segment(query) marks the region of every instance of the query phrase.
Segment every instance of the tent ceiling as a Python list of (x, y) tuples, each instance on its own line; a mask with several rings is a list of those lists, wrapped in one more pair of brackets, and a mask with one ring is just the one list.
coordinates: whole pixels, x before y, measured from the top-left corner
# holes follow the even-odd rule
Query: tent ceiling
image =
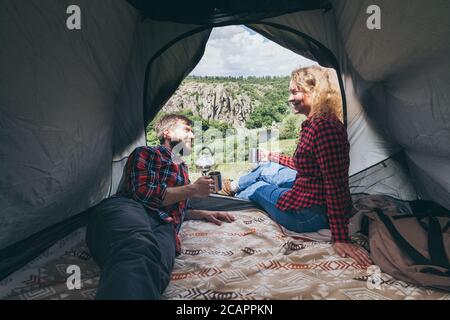
[(183, 23), (201, 24), (205, 25), (209, 24), (226, 23), (232, 21), (259, 20), (264, 18), (276, 16), (291, 12), (302, 10), (330, 9), (331, 7), (329, 0), (280, 0), (276, 1), (270, 0), (213, 0), (181, 1), (170, 1), (164, 2), (145, 0), (128, 0), (131, 4), (142, 12), (145, 17), (160, 21), (169, 21)]

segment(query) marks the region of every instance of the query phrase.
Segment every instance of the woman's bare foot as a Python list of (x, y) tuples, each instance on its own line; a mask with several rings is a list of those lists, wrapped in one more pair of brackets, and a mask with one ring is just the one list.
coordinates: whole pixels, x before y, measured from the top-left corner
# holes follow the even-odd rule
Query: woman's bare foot
[(220, 194), (233, 197), (236, 193), (233, 189), (232, 191), (231, 182), (233, 182), (229, 179), (225, 179), (222, 183), (222, 190), (218, 193)]

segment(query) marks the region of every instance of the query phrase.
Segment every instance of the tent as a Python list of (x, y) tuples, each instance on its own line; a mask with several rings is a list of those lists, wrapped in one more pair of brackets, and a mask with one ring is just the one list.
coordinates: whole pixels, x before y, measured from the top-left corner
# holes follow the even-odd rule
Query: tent
[[(137, 146), (145, 144), (145, 128), (201, 58), (213, 27), (243, 24), (273, 41), (324, 66), (335, 68), (339, 77), (351, 149), (351, 188), (353, 193), (387, 194), (401, 200), (430, 199), (450, 209), (450, 47), (450, 3), (445, 0), (422, 1), (350, 0), (210, 1), (162, 2), (139, 0), (70, 1), (81, 9), (81, 30), (72, 30), (66, 27), (68, 1), (55, 0), (2, 0), (0, 20), (0, 280), (11, 273), (58, 239), (82, 225), (91, 207), (115, 192), (128, 154)], [(366, 22), (370, 16), (366, 8), (376, 4), (380, 9), (381, 29), (369, 29)]]

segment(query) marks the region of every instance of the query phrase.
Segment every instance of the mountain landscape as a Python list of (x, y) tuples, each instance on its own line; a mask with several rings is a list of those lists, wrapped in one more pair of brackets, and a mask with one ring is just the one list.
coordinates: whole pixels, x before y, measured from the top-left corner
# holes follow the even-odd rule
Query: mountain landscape
[(240, 77), (236, 78), (228, 77), (187, 77), (162, 109), (162, 113), (180, 113), (191, 114), (195, 117), (199, 117), (207, 121), (220, 122), (225, 123), (235, 128), (257, 128), (270, 126), (274, 123), (281, 122), (284, 116), (290, 112), (287, 105), (289, 77), (265, 77), (261, 78), (251, 77), (246, 78)]

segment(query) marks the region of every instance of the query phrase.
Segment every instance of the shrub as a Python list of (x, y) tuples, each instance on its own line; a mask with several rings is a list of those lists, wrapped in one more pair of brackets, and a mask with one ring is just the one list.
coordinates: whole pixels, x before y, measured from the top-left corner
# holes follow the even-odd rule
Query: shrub
[(214, 120), (210, 120), (209, 123), (209, 127), (215, 128), (220, 131), (225, 135), (227, 131), (227, 130), (231, 130), (235, 132), (235, 128), (231, 125), (228, 123), (220, 121)]
[(147, 131), (147, 137), (146, 135), (147, 145), (150, 146), (156, 146), (160, 144), (159, 139), (158, 139), (154, 130), (149, 130), (151, 131)]
[(303, 122), (304, 117), (301, 117), (297, 115), (291, 114), (290, 114), (283, 119), (280, 129), (280, 138), (281, 140), (288, 139), (294, 139), (298, 137), (300, 131), (302, 120)]

